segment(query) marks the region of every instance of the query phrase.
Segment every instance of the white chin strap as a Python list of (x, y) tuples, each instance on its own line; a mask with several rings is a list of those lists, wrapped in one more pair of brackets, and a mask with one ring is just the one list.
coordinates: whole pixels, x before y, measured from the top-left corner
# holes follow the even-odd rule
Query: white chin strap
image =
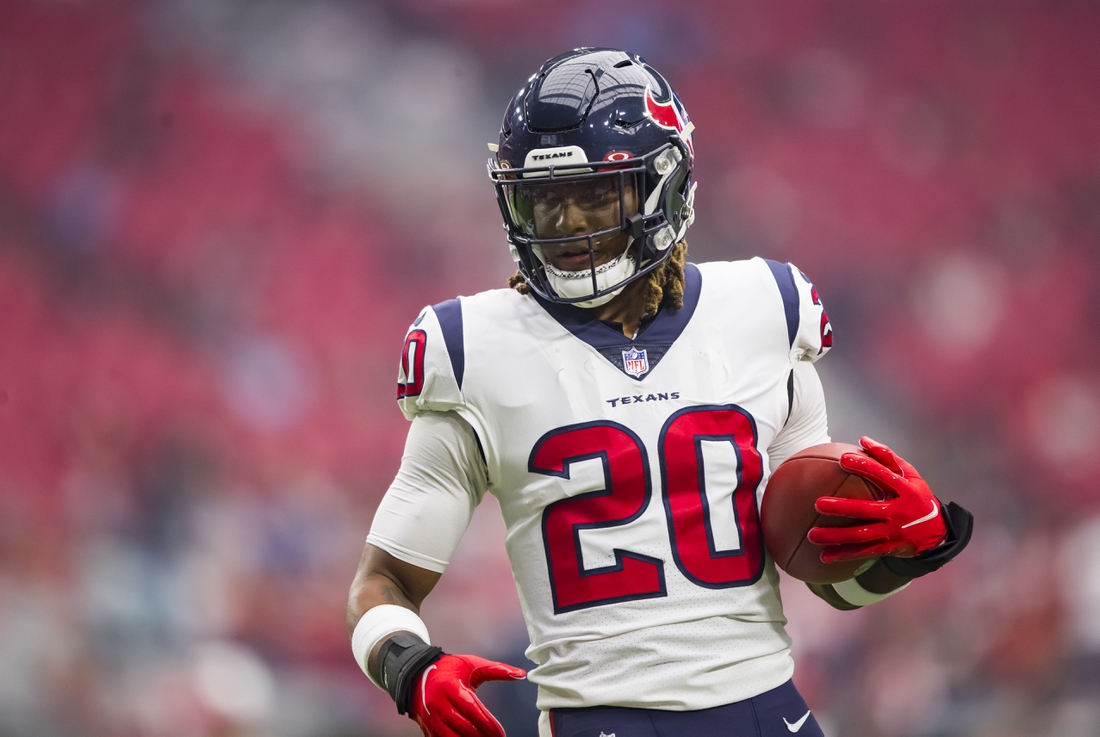
[[(563, 271), (544, 261), (545, 274), (556, 294), (567, 299), (579, 298), (592, 294), (592, 270)], [(624, 281), (635, 273), (638, 265), (624, 253), (595, 269), (597, 290), (601, 291)], [(599, 306), (608, 302), (620, 293), (624, 286), (611, 292), (591, 299), (573, 303), (577, 306), (587, 308)]]

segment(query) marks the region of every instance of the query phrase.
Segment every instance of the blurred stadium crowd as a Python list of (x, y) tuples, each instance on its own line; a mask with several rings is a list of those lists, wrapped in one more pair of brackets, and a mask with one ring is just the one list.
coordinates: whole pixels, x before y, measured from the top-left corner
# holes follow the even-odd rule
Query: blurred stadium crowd
[[(673, 81), (696, 125), (699, 218), (689, 238), (694, 260), (762, 255), (796, 263), (817, 282), (832, 319), (837, 347), (822, 366), (834, 439), (851, 442), (864, 432), (891, 443), (918, 466), (940, 496), (961, 501), (978, 516), (972, 548), (944, 571), (867, 610), (836, 613), (792, 581), (783, 584), (802, 690), (832, 736), (1100, 736), (1100, 138), (1100, 4), (1076, 0), (876, 2), (870, 0), (639, 2), (462, 0), (93, 2), (9, 0), (0, 4), (0, 735), (390, 735), (418, 733), (353, 664), (343, 623), (344, 599), (372, 513), (400, 460), (405, 424), (391, 398), (403, 331), (424, 304), (501, 285), (512, 269), (484, 162), (507, 98), (546, 57), (578, 45), (610, 45), (641, 52)], [(424, 615), (442, 646), (521, 663), (525, 638), (493, 501), (487, 501)], [(530, 692), (484, 688), (514, 737), (535, 734)]]

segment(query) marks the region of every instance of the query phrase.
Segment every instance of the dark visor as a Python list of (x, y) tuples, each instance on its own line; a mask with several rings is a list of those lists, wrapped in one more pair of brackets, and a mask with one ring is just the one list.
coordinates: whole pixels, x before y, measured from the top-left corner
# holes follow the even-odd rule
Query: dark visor
[(632, 171), (613, 170), (586, 174), (581, 177), (564, 179), (551, 178), (518, 180), (498, 180), (514, 225), (523, 234), (532, 238), (561, 238), (568, 234), (554, 232), (550, 222), (561, 207), (568, 205), (581, 208), (588, 213), (590, 221), (607, 223), (589, 233), (568, 235), (590, 235), (623, 228), (625, 218), (637, 213), (638, 205), (636, 176)]

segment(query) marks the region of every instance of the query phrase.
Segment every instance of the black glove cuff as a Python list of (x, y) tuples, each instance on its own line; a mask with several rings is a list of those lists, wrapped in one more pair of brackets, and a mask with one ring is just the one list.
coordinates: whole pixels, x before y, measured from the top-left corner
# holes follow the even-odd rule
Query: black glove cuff
[(425, 668), (439, 659), (443, 654), (442, 648), (431, 646), (412, 633), (398, 633), (384, 642), (379, 651), (379, 668), (382, 684), (393, 699), (400, 714), (408, 714), (412, 704), (413, 689), (416, 684), (417, 677)]
[(926, 551), (914, 557), (906, 558), (887, 556), (882, 559), (885, 566), (897, 575), (913, 578), (917, 578), (937, 570), (958, 555), (970, 541), (973, 524), (973, 515), (955, 502), (950, 502), (944, 509), (944, 517), (948, 533), (946, 542), (935, 548)]

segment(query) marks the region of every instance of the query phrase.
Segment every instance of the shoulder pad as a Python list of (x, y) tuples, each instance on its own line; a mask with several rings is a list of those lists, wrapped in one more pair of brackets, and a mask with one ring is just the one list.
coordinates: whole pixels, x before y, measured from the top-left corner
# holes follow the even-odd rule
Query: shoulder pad
[(406, 334), (398, 371), (397, 400), (402, 411), (409, 420), (422, 411), (450, 411), (463, 406), (462, 385), (465, 363), (461, 302), (457, 298), (423, 309)]

